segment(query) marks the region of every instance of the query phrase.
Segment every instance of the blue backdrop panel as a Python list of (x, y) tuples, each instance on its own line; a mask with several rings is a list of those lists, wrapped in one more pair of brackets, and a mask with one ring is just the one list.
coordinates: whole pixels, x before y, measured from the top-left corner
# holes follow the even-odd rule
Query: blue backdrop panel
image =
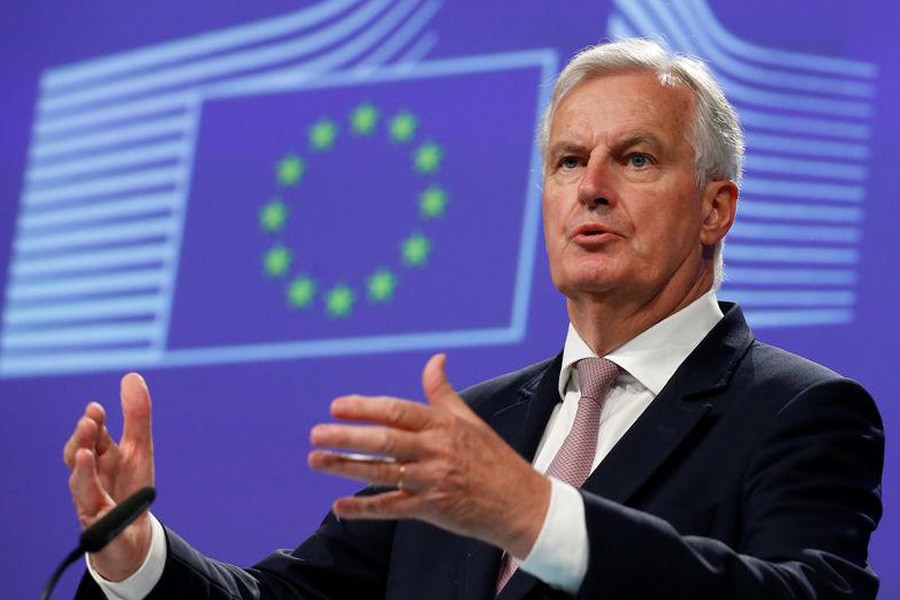
[[(900, 319), (886, 301), (898, 295), (896, 230), (900, 190), (892, 163), (900, 141), (897, 7), (832, 0), (738, 3), (708, 0), (598, 0), (574, 4), (421, 0), (334, 0), (127, 5), (106, 0), (72, 3), (54, 0), (0, 8), (0, 264), (5, 265), (0, 327), (0, 477), (6, 484), (0, 505), (4, 538), (0, 575), (9, 597), (36, 597), (48, 573), (78, 536), (60, 450), (88, 399), (105, 401), (112, 430), (118, 433), (117, 385), (122, 372), (141, 370), (153, 391), (160, 517), (208, 554), (247, 565), (274, 548), (293, 546), (314, 528), (334, 498), (357, 487), (307, 470), (308, 428), (326, 418), (329, 399), (352, 391), (420, 398), (419, 371), (431, 352), (450, 351), (450, 378), (459, 388), (558, 352), (567, 321), (562, 300), (549, 279), (540, 226), (540, 162), (533, 135), (555, 73), (576, 50), (605, 37), (654, 36), (708, 61), (741, 115), (748, 145), (738, 222), (725, 248), (727, 278), (720, 295), (741, 302), (760, 338), (798, 352), (863, 382), (878, 399), (890, 435), (900, 424), (891, 383), (900, 353), (896, 337)], [(881, 598), (900, 597), (897, 502), (900, 453), (889, 439), (884, 491), (886, 515), (872, 545), (872, 562), (883, 578)], [(74, 572), (63, 580), (60, 597), (74, 589)]]

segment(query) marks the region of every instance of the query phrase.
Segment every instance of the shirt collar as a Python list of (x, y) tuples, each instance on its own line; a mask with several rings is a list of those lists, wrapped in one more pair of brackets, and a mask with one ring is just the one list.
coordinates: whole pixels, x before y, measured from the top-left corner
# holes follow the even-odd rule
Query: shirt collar
[[(691, 304), (662, 320), (604, 356), (621, 367), (655, 395), (659, 393), (680, 365), (713, 328), (723, 316), (714, 291), (710, 290)], [(579, 359), (597, 357), (570, 322), (567, 334), (558, 386), (560, 397), (563, 398), (575, 364)]]

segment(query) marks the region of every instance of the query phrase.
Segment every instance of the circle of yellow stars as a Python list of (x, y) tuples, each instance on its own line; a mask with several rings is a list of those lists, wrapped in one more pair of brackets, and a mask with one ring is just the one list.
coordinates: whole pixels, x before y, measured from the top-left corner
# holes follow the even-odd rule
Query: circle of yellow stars
[[(376, 105), (365, 101), (352, 110), (343, 124), (326, 117), (317, 120), (307, 128), (307, 149), (310, 154), (326, 153), (333, 149), (344, 125), (355, 138), (372, 136), (377, 132), (379, 125), (383, 124), (391, 142), (412, 147), (410, 161), (413, 171), (424, 177), (437, 175), (444, 160), (444, 148), (433, 140), (415, 141), (419, 128), (419, 118), (406, 109), (384, 116)], [(300, 271), (291, 276), (294, 259), (292, 251), (281, 243), (275, 243), (263, 255), (263, 273), (270, 278), (284, 280), (287, 305), (298, 310), (307, 310), (315, 304), (317, 297), (322, 296), (326, 313), (331, 318), (345, 318), (351, 315), (359, 294), (349, 283), (339, 282), (325, 289), (308, 273)], [(278, 161), (275, 168), (275, 179), (280, 192), (271, 198), (258, 210), (259, 225), (263, 232), (275, 235), (283, 233), (290, 215), (290, 208), (283, 198), (283, 194), (301, 183), (307, 169), (306, 158), (295, 152), (289, 152)], [(381, 266), (365, 278), (365, 298), (372, 304), (383, 304), (392, 300), (399, 281), (398, 275), (387, 267)], [(434, 245), (432, 240), (417, 230), (399, 242), (399, 260), (405, 267), (418, 268), (426, 266)], [(423, 189), (416, 198), (419, 217), (424, 220), (438, 219), (444, 216), (450, 198), (447, 190), (433, 182)]]

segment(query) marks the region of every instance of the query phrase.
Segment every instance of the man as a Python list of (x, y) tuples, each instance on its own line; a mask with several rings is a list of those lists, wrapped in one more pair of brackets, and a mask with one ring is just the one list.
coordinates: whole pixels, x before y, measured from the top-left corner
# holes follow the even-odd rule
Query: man
[[(577, 55), (559, 77), (540, 133), (544, 163), (544, 227), (553, 283), (565, 295), (571, 323), (562, 356), (456, 394), (446, 379), (442, 354), (431, 358), (422, 375), (427, 406), (390, 397), (336, 399), (330, 408), (337, 422), (312, 429), (311, 468), (372, 483), (361, 495), (337, 500), (320, 530), (291, 553), (276, 553), (247, 571), (206, 559), (146, 514), (89, 562), (93, 569), (79, 590), (85, 597), (218, 598), (493, 598), (621, 598), (873, 598), (878, 580), (866, 564), (868, 539), (880, 516), (879, 486), (883, 452), (882, 425), (873, 401), (860, 386), (806, 360), (755, 342), (737, 306), (716, 304), (714, 290), (720, 277), (722, 241), (734, 221), (743, 146), (736, 116), (704, 65), (690, 58), (674, 57), (652, 42), (633, 40), (591, 48)], [(100, 405), (90, 404), (64, 451), (81, 525), (88, 526), (130, 492), (153, 481), (149, 394), (140, 377), (123, 378), (125, 429), (120, 444), (111, 441)], [(335, 448), (385, 457), (369, 459), (330, 450)]]

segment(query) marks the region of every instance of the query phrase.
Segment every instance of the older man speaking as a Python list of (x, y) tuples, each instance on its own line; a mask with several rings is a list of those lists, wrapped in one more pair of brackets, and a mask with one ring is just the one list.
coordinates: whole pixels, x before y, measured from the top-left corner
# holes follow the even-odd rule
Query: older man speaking
[[(443, 354), (431, 358), (422, 375), (426, 404), (390, 397), (341, 396), (330, 405), (335, 421), (312, 429), (311, 468), (371, 484), (357, 496), (338, 499), (319, 530), (293, 551), (277, 552), (247, 570), (206, 559), (151, 515), (144, 515), (103, 551), (92, 556), (79, 593), (86, 598), (387, 598), (391, 599), (684, 598), (874, 598), (878, 579), (866, 565), (868, 540), (879, 519), (883, 427), (872, 399), (859, 385), (806, 360), (755, 341), (737, 306), (716, 303), (723, 241), (735, 218), (743, 145), (738, 119), (706, 67), (692, 58), (671, 55), (653, 41), (634, 40), (596, 46), (577, 54), (560, 75), (539, 133), (544, 159), (543, 218), (552, 279), (566, 298), (570, 324), (561, 355), (457, 394), (446, 379)], [(103, 407), (90, 403), (65, 448), (72, 492), (82, 526), (88, 526), (134, 490), (154, 482), (149, 392), (138, 375), (125, 376), (122, 383), (124, 434), (116, 444), (105, 428)]]

